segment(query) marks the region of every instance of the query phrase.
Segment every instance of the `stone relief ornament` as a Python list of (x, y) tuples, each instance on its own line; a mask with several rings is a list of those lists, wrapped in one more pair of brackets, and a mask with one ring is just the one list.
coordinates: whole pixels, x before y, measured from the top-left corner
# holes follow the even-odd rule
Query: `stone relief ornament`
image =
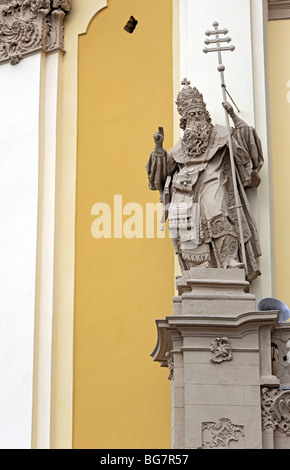
[(64, 44), (64, 28), (63, 23), (65, 15), (71, 10), (71, 0), (0, 0), (0, 63), (9, 62), (14, 66), (24, 57), (32, 53), (42, 50), (47, 53), (58, 50), (63, 50)]
[(165, 356), (167, 359), (167, 364), (169, 371), (168, 381), (169, 380), (173, 380), (174, 378), (174, 369), (173, 360), (173, 356), (171, 352), (167, 352), (165, 355)]
[(216, 363), (220, 363), (224, 361), (228, 361), (232, 360), (232, 352), (230, 343), (228, 339), (229, 338), (224, 337), (222, 338), (216, 338), (212, 344), (210, 350), (213, 354), (211, 357), (211, 362)]
[(269, 429), (277, 430), (281, 432), (286, 434), (287, 437), (290, 437), (290, 390), (267, 389), (266, 387), (262, 389), (262, 422), (264, 430)]
[(206, 422), (202, 423), (202, 438), (203, 436), (202, 445), (203, 449), (211, 448), (222, 449), (230, 449), (230, 443), (233, 441), (238, 442), (241, 436), (244, 437), (244, 426), (238, 425), (233, 424), (230, 419), (226, 418), (221, 418), (217, 423), (213, 422)]

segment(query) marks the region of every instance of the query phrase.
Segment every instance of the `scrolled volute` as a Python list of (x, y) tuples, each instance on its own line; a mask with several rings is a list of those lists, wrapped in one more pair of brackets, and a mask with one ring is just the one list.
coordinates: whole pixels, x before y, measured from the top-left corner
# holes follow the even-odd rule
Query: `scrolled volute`
[(58, 50), (63, 50), (64, 46), (64, 28), (63, 23), (65, 15), (71, 10), (71, 0), (0, 0), (0, 63), (10, 62), (13, 65), (18, 64), (22, 58), (31, 54), (42, 50), (46, 53), (52, 52)]

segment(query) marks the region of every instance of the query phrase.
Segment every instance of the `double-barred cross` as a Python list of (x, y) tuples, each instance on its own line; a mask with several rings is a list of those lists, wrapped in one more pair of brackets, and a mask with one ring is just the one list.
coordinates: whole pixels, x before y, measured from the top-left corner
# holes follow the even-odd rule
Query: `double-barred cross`
[(220, 37), (220, 35), (225, 35), (229, 32), (228, 31), (227, 29), (218, 29), (219, 23), (215, 21), (213, 24), (214, 28), (214, 30), (212, 31), (208, 30), (204, 33), (209, 37), (215, 35), (215, 39), (211, 39), (207, 38), (204, 42), (206, 45), (215, 44), (216, 44), (216, 47), (211, 48), (205, 47), (203, 50), (204, 53), (212, 52), (216, 52), (221, 53), (221, 51), (233, 51), (235, 50), (235, 46), (231, 45), (232, 46), (225, 46), (223, 47), (219, 44), (224, 43), (229, 43), (231, 42), (231, 38), (227, 36), (228, 37)]

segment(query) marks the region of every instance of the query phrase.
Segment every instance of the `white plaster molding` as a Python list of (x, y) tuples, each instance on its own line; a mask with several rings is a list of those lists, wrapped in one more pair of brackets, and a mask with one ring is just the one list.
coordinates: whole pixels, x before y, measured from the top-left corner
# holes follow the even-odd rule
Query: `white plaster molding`
[(1, 315), (0, 326), (0, 373), (1, 377), (0, 398), (0, 449), (29, 449), (31, 444), (32, 387), (33, 377), (33, 345), (34, 323), (36, 249), (38, 190), (38, 160), (39, 134), (38, 113), (39, 109), (40, 59), (39, 55), (33, 55), (15, 67), (5, 64), (1, 67), (0, 82), (2, 92), (0, 124), (1, 167), (0, 176), (0, 215), (2, 222), (2, 229), (0, 235), (0, 309)]
[(71, 5), (71, 0), (0, 0), (0, 63), (10, 61), (11, 65), (16, 65), (22, 58), (33, 53), (41, 51), (48, 53), (64, 49), (64, 30), (63, 23), (66, 13), (70, 11)]
[(34, 380), (32, 442), (33, 448), (71, 449), (73, 444), (73, 368), (75, 246), (75, 210), (77, 145), (78, 59), (78, 49), (79, 35), (85, 33), (93, 17), (101, 10), (107, 6), (107, 0), (86, 0), (85, 9), (83, 0), (74, 0), (72, 10), (66, 21), (66, 56), (64, 62), (62, 52), (48, 55), (41, 53), (40, 102), (39, 112), (40, 132), (39, 159), (40, 157), (38, 239), (37, 264), (35, 349), (34, 360)]
[(288, 0), (268, 0), (269, 15), (268, 19), (271, 20), (277, 20), (290, 19), (290, 1)]
[(63, 55), (57, 53), (47, 56), (41, 53), (40, 74), (39, 138), (39, 175), (38, 216), (37, 251), (36, 276), (34, 355), (33, 413), (32, 418), (33, 423), (32, 432), (32, 448), (50, 449), (51, 382), (52, 358), (53, 303), (54, 299), (54, 258), (55, 236), (55, 202), (56, 174), (57, 162), (60, 157), (58, 145), (60, 128), (59, 123), (61, 112), (61, 102), (59, 90), (61, 85), (61, 78)]

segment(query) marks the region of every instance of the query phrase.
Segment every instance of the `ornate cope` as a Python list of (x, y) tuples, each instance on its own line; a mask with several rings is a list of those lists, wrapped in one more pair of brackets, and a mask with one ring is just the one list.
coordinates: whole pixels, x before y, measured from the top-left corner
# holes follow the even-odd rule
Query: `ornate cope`
[(63, 21), (66, 13), (70, 11), (71, 5), (71, 0), (0, 0), (0, 63), (9, 61), (13, 65), (17, 64), (24, 57), (32, 53), (42, 50), (46, 53), (64, 49), (64, 30)]

